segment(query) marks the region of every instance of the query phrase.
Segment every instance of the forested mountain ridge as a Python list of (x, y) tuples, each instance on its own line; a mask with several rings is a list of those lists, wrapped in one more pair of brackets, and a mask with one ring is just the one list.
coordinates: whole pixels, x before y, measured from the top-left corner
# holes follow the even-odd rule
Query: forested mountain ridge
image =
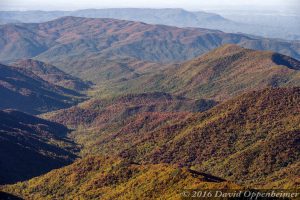
[(257, 51), (240, 47), (232, 44), (227, 44), (215, 49), (208, 53), (191, 60), (178, 64), (166, 66), (159, 71), (154, 71), (131, 79), (111, 82), (108, 86), (104, 85), (98, 86), (98, 90), (99, 96), (104, 95), (117, 95), (135, 92), (136, 93), (147, 91), (153, 92), (160, 91), (196, 99), (213, 99), (217, 101), (224, 101), (243, 93), (255, 90), (259, 90), (270, 87), (287, 87), (300, 86), (300, 62), (293, 58), (269, 51)]
[[(184, 165), (192, 166), (198, 170), (207, 172), (230, 180), (249, 185), (254, 185), (259, 188), (272, 186), (275, 187), (299, 187), (299, 180), (294, 178), (300, 172), (297, 170), (286, 173), (290, 169), (296, 169), (299, 164), (299, 118), (300, 114), (299, 99), (299, 88), (279, 88), (275, 89), (267, 89), (260, 91), (250, 92), (218, 105), (204, 113), (194, 115), (178, 123), (175, 123), (144, 135), (144, 137), (135, 142), (135, 147), (132, 146), (120, 154), (124, 156), (132, 158), (136, 162), (144, 161), (154, 163), (168, 162), (169, 163), (180, 163)], [(144, 146), (148, 147), (146, 151), (140, 151)]]
[[(75, 63), (88, 59), (106, 56), (113, 57), (131, 57), (144, 61), (167, 62), (176, 62), (191, 59), (199, 55), (207, 52), (224, 44), (231, 43), (237, 44), (247, 48), (262, 50), (272, 50), (276, 52), (286, 54), (295, 58), (300, 58), (299, 48), (300, 43), (296, 41), (288, 41), (255, 37), (247, 35), (239, 34), (225, 33), (220, 31), (197, 28), (180, 28), (162, 25), (152, 25), (139, 22), (128, 21), (112, 19), (103, 19), (72, 17), (64, 17), (52, 21), (34, 24), (9, 24), (0, 26), (0, 31), (2, 35), (0, 46), (2, 50), (0, 53), (0, 60), (7, 61), (16, 59), (33, 58), (61, 67), (67, 73), (75, 74), (74, 68), (81, 66)], [(87, 62), (80, 67), (89, 67), (92, 63)], [(14, 45), (9, 41), (14, 41)]]
[(227, 188), (234, 189), (240, 188), (240, 186), (217, 177), (214, 177), (204, 173), (198, 173), (187, 168), (179, 168), (175, 165), (162, 164), (152, 165), (141, 165), (137, 163), (132, 163), (119, 158), (99, 156), (89, 156), (66, 167), (54, 171), (26, 182), (18, 183), (14, 185), (1, 187), (5, 191), (22, 196), (27, 199), (56, 199), (60, 200), (69, 198), (74, 199), (78, 198), (87, 199), (101, 199), (105, 200), (114, 199), (158, 199), (181, 199), (181, 190), (188, 189), (194, 188), (205, 189)]
[[(79, 127), (71, 136), (84, 147), (83, 155), (102, 153), (107, 154), (114, 154), (139, 163), (175, 163), (187, 166), (238, 182), (242, 184), (264, 187), (272, 185), (269, 181), (273, 177), (273, 187), (297, 185), (297, 180), (291, 182), (291, 177), (297, 174), (297, 171), (287, 174), (282, 173), (298, 165), (299, 159), (299, 140), (298, 128), (300, 112), (299, 103), (299, 88), (276, 88), (250, 92), (224, 102), (202, 113), (172, 112), (166, 113), (158, 111), (150, 113), (145, 110), (140, 112), (132, 112), (130, 116), (118, 123), (110, 121), (105, 113), (98, 115), (87, 115), (88, 122), (78, 120), (82, 114), (87, 112), (92, 106), (82, 107), (80, 112), (75, 112), (73, 108), (63, 111), (55, 112), (45, 117), (74, 127), (74, 120)], [(114, 109), (112, 116), (122, 116), (122, 110)]]
[(52, 65), (35, 60), (29, 59), (25, 59), (27, 60), (20, 60), (10, 64), (13, 66), (21, 69), (25, 69), (32, 72), (33, 73), (37, 76), (46, 81), (55, 85), (56, 85), (73, 90), (78, 91), (83, 91), (89, 89), (91, 83), (85, 82), (76, 77), (70, 75), (62, 71), (56, 67)]
[[(110, 18), (122, 20), (138, 21), (151, 24), (160, 24), (179, 27), (196, 27), (220, 30), (225, 32), (250, 34), (255, 35), (272, 38), (279, 38), (291, 40), (299, 40), (299, 27), (296, 26), (299, 16), (295, 15), (291, 15), (287, 16), (283, 15), (277, 15), (278, 13), (271, 15), (265, 15), (260, 13), (256, 16), (257, 13), (251, 13), (243, 12), (242, 15), (235, 16), (226, 18), (228, 16), (205, 11), (198, 11), (194, 12), (178, 8), (158, 9), (140, 8), (112, 8), (110, 9), (90, 9), (71, 11), (0, 11), (0, 24), (13, 23), (36, 23), (45, 22), (66, 16), (95, 18)], [(271, 21), (276, 18), (277, 23)], [(263, 16), (264, 20), (258, 18)], [(254, 17), (254, 21), (250, 19)], [(232, 14), (229, 11), (229, 16)]]
[[(198, 100), (189, 99), (164, 93), (144, 93), (142, 94), (129, 94), (111, 99), (93, 99), (71, 108), (44, 114), (42, 117), (65, 125), (72, 129), (76, 130), (70, 136), (79, 144), (83, 146), (82, 155), (89, 155), (95, 153), (99, 150), (113, 155), (127, 148), (146, 131), (154, 130), (167, 124), (171, 124), (179, 121), (185, 118), (194, 112), (203, 112), (218, 104), (215, 101), (202, 99)], [(120, 137), (127, 137), (126, 141), (122, 141), (118, 146), (114, 144), (114, 140)]]
[(0, 93), (1, 97), (0, 102), (0, 109), (17, 109), (21, 111), (33, 114), (38, 114), (72, 106), (79, 102), (84, 100), (85, 96), (76, 91), (61, 87), (48, 82), (36, 75), (32, 71), (22, 68), (18, 68), (4, 65), (0, 64)]

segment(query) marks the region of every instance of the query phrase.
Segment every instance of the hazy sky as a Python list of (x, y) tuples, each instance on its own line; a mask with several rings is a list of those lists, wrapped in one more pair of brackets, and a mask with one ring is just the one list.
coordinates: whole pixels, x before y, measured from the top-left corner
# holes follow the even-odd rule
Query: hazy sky
[(227, 7), (238, 6), (240, 7), (255, 6), (268, 8), (269, 7), (294, 8), (299, 6), (299, 0), (0, 0), (0, 10), (38, 10), (36, 9), (44, 10), (70, 10), (90, 8), (109, 8), (138, 7), (143, 8), (147, 7), (156, 8), (175, 8), (183, 8), (191, 10), (199, 10), (212, 7)]

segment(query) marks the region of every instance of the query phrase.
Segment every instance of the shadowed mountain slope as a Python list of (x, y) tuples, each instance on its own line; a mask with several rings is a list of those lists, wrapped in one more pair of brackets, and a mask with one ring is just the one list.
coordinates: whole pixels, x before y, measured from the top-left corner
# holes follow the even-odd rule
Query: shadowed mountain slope
[(179, 168), (174, 165), (161, 164), (153, 165), (141, 165), (122, 160), (118, 158), (97, 156), (99, 157), (88, 157), (78, 161), (71, 165), (54, 171), (47, 174), (29, 181), (9, 186), (5, 186), (3, 190), (30, 199), (64, 199), (68, 198), (72, 199), (76, 198), (85, 199), (147, 199), (181, 199), (181, 193), (182, 189), (218, 189), (227, 188), (236, 189), (240, 187), (235, 184), (221, 179), (210, 180), (209, 175), (202, 174), (198, 174), (185, 168)]
[(0, 198), (4, 200), (25, 200), (21, 198), (14, 195), (12, 195), (8, 193), (2, 192), (0, 190)]
[(21, 111), (30, 113), (35, 114), (52, 111), (58, 109), (69, 107), (82, 100), (84, 97), (83, 95), (71, 90), (58, 86), (52, 84), (40, 78), (30, 71), (26, 69), (22, 69), (8, 66), (0, 64), (0, 109), (17, 109)]
[(48, 172), (53, 169), (58, 168), (71, 163), (76, 157), (74, 153), (78, 150), (75, 144), (66, 138), (68, 131), (68, 129), (62, 125), (48, 121), (13, 110), (0, 111), (0, 184), (14, 183), (18, 181), (23, 181), (42, 174)]
[(89, 84), (79, 79), (68, 74), (67, 74), (56, 67), (52, 65), (35, 60), (29, 59), (25, 60), (20, 60), (11, 64), (12, 66), (28, 70), (35, 74), (35, 75), (48, 82), (52, 84), (77, 91), (81, 91), (86, 90), (89, 88)]

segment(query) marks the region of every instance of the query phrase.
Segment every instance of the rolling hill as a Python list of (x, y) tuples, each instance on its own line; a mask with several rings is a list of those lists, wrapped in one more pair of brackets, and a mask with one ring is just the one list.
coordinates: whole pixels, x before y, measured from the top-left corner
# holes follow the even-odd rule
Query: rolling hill
[(87, 90), (90, 86), (90, 84), (83, 81), (78, 78), (72, 76), (60, 70), (56, 67), (52, 65), (35, 60), (29, 59), (25, 60), (20, 60), (10, 64), (13, 66), (18, 68), (25, 69), (30, 71), (37, 76), (46, 81), (52, 84), (56, 85), (73, 90), (78, 91), (82, 91)]
[[(164, 93), (146, 93), (142, 94), (130, 94), (111, 99), (95, 100), (91, 100), (71, 108), (44, 114), (43, 117), (68, 126), (77, 130), (69, 135), (84, 148), (81, 150), (82, 155), (90, 155), (94, 153), (98, 153), (99, 148), (103, 154), (104, 151), (110, 155), (114, 155), (127, 148), (146, 131), (156, 130), (166, 124), (171, 124), (186, 118), (193, 112), (202, 112), (209, 109), (217, 104), (217, 102), (202, 99), (198, 100), (194, 100), (171, 95)], [(124, 137), (126, 133), (131, 135), (126, 136), (132, 140), (124, 140), (118, 145), (113, 145), (112, 141), (117, 141), (119, 137)]]
[(172, 92), (187, 96), (194, 96), (198, 94), (197, 98), (212, 98), (217, 100), (228, 99), (244, 92), (252, 90), (257, 90), (269, 87), (300, 86), (300, 62), (292, 58), (272, 52), (262, 51), (256, 51), (242, 48), (235, 45), (225, 45), (212, 51), (205, 55), (182, 64), (175, 73), (171, 70), (166, 75), (164, 80), (162, 80), (162, 85), (166, 86), (168, 91), (171, 90)]
[[(110, 123), (106, 126), (103, 119), (111, 119), (104, 113), (98, 116), (92, 115), (83, 115), (89, 107), (82, 109), (75, 108), (57, 112), (45, 117), (73, 127), (75, 121), (78, 126), (76, 131), (70, 135), (83, 146), (82, 155), (103, 153), (110, 155), (114, 154), (138, 163), (172, 163), (191, 167), (196, 170), (210, 173), (244, 185), (261, 188), (290, 188), (299, 187), (299, 179), (293, 178), (299, 176), (299, 170), (295, 170), (299, 164), (299, 154), (300, 88), (275, 88), (249, 92), (218, 105), (202, 113), (163, 113), (157, 112), (149, 113), (145, 112), (135, 113), (131, 117), (127, 116), (124, 124)], [(119, 116), (124, 111), (115, 109), (110, 112), (114, 116)], [(87, 122), (81, 119), (82, 115)]]
[(213, 99), (219, 101), (223, 101), (245, 92), (263, 89), (269, 87), (285, 87), (300, 86), (300, 62), (290, 57), (268, 51), (257, 51), (243, 48), (236, 45), (228, 44), (218, 48), (204, 55), (198, 57), (189, 61), (174, 65), (169, 65), (160, 71), (141, 75), (133, 79), (111, 83), (109, 86), (104, 85), (98, 86), (98, 90), (99, 96), (104, 95), (116, 95), (136, 92), (136, 93), (148, 91), (152, 92), (161, 91), (191, 98), (197, 98)]
[(236, 181), (237, 183), (251, 185), (260, 188), (270, 186), (270, 182), (276, 182), (275, 187), (280, 188), (284, 187), (291, 188), (299, 187), (299, 179), (294, 177), (299, 177), (299, 170), (290, 171), (290, 169), (296, 169), (299, 164), (299, 131), (300, 109), (299, 111), (300, 92), (299, 88), (280, 88), (276, 89), (268, 89), (247, 93), (219, 105), (201, 114), (197, 114), (179, 123), (164, 127), (158, 131), (154, 131), (144, 135), (144, 138), (139, 136), (139, 141), (135, 140), (135, 147), (131, 146), (128, 150), (121, 153), (124, 157), (129, 157), (138, 162), (144, 161), (154, 163), (180, 163), (184, 165), (193, 166), (196, 170), (205, 171), (227, 179)]
[(45, 175), (33, 179), (27, 182), (18, 183), (14, 185), (1, 187), (5, 191), (22, 197), (28, 199), (95, 199), (147, 199), (181, 199), (181, 193), (182, 189), (218, 189), (227, 188), (235, 189), (240, 188), (238, 185), (203, 173), (198, 173), (185, 168), (180, 168), (175, 165), (160, 164), (154, 165), (141, 165), (136, 163), (132, 163), (118, 158), (98, 156), (96, 157), (88, 157), (78, 161), (71, 165), (51, 172)]
[(19, 181), (23, 181), (50, 171), (51, 170), (70, 164), (77, 157), (75, 154), (78, 150), (78, 146), (66, 137), (69, 130), (65, 126), (38, 118), (18, 111), (10, 110), (0, 111), (0, 184), (14, 183)]
[(69, 107), (85, 99), (84, 95), (81, 94), (73, 90), (68, 89), (58, 86), (52, 84), (44, 80), (30, 71), (26, 69), (13, 67), (0, 64), (0, 109), (17, 109), (21, 111), (33, 114), (37, 114), (52, 111), (58, 109)]

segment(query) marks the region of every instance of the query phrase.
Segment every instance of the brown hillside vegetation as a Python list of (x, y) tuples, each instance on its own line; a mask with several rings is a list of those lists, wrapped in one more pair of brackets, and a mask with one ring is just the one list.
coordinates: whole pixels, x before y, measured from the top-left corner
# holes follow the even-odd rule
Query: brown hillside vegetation
[[(165, 124), (171, 124), (176, 121), (178, 122), (191, 114), (191, 112), (199, 112), (207, 110), (216, 105), (216, 102), (209, 100), (194, 100), (176, 96), (165, 93), (145, 93), (141, 94), (130, 94), (111, 99), (97, 100), (91, 100), (69, 109), (61, 110), (43, 115), (46, 118), (66, 125), (77, 130), (71, 134), (78, 143), (82, 144), (84, 148), (83, 154), (97, 153), (99, 148), (109, 154), (115, 154), (130, 147), (135, 140), (137, 140), (146, 132), (157, 129)], [(116, 140), (119, 140), (123, 143), (117, 146), (112, 143)]]
[[(73, 134), (77, 141), (84, 146), (85, 152), (104, 153), (113, 153), (137, 162), (146, 163), (176, 163), (191, 166), (198, 170), (207, 172), (244, 184), (277, 187), (292, 185), (297, 187), (297, 180), (292, 178), (299, 175), (299, 170), (288, 171), (296, 167), (299, 160), (300, 88), (279, 88), (250, 92), (223, 103), (203, 113), (191, 114), (186, 113), (183, 115), (163, 114), (168, 117), (161, 121), (162, 114), (154, 113), (150, 116), (145, 113), (134, 115), (126, 120), (124, 124), (112, 126), (102, 126), (98, 124), (105, 115), (98, 118), (93, 118), (93, 123), (86, 124), (85, 128), (79, 128)], [(62, 116), (71, 116), (76, 113), (70, 109), (53, 115), (49, 118), (64, 122)], [(120, 114), (115, 110), (114, 115), (118, 116)], [(270, 185), (270, 179), (275, 183)], [(66, 124), (71, 123), (66, 120)], [(159, 122), (159, 127), (155, 122)]]
[(54, 112), (45, 114), (45, 117), (70, 126), (74, 127), (82, 125), (88, 125), (102, 121), (106, 123), (110, 122), (123, 120), (137, 113), (154, 112), (201, 112), (209, 109), (217, 104), (215, 101), (202, 99), (198, 100), (195, 100), (160, 92), (156, 92), (153, 93), (129, 94), (113, 98), (101, 99), (94, 99), (90, 100), (68, 109), (56, 111)]
[(142, 165), (131, 163), (118, 158), (96, 156), (98, 157), (88, 157), (78, 161), (71, 165), (51, 172), (45, 175), (32, 179), (29, 181), (2, 187), (5, 192), (20, 196), (26, 199), (58, 199), (56, 200), (69, 199), (75, 200), (84, 199), (101, 199), (105, 200), (118, 199), (122, 200), (133, 199), (149, 200), (152, 199), (181, 199), (181, 193), (182, 189), (235, 189), (240, 188), (236, 184), (220, 179), (211, 180), (207, 174), (200, 175), (185, 168), (179, 168), (175, 165), (161, 164), (151, 165), (153, 164)]
[[(290, 184), (299, 187), (296, 183), (299, 182), (293, 178), (299, 176), (299, 170), (286, 172), (298, 165), (300, 156), (299, 130), (300, 114), (300, 88), (290, 88), (286, 89), (267, 89), (260, 91), (248, 93), (221, 104), (202, 114), (197, 114), (180, 123), (167, 126), (158, 131), (153, 132), (144, 136), (137, 144), (121, 154), (126, 157), (135, 157), (134, 161), (144, 161), (158, 163), (164, 162), (171, 163), (180, 163), (184, 165), (194, 166), (196, 169), (205, 171), (225, 178), (243, 183), (259, 185), (269, 182), (273, 176), (272, 181), (277, 181), (277, 187), (281, 187), (280, 180), (285, 179), (281, 183), (287, 185), (286, 181), (289, 180)], [(148, 148), (146, 153), (140, 149), (146, 146)]]
[(300, 189), (300, 60), (300, 42), (265, 38), (238, 33), (225, 33), (221, 31), (198, 28), (182, 28), (131, 21), (103, 18), (89, 18), (68, 16), (41, 23), (15, 23), (0, 25), (0, 61), (7, 64), (0, 64), (0, 198), (64, 200), (117, 199), (124, 200), (181, 199), (182, 189)]
[(292, 58), (271, 52), (263, 51), (256, 51), (242, 48), (235, 45), (225, 45), (205, 55), (183, 64), (179, 67), (177, 72), (173, 75), (167, 77), (166, 85), (172, 85), (176, 82), (182, 83), (182, 87), (176, 88), (172, 91), (189, 96), (196, 94), (200, 95), (200, 97), (213, 98), (218, 100), (233, 97), (246, 91), (263, 89), (267, 87), (300, 86), (300, 62)]
[(269, 87), (285, 87), (300, 86), (300, 62), (290, 57), (267, 51), (256, 51), (240, 47), (236, 45), (228, 44), (214, 50), (204, 55), (178, 65), (170, 65), (163, 70), (157, 73), (143, 75), (129, 80), (111, 84), (109, 86), (99, 86), (99, 95), (108, 94), (112, 95), (129, 92), (162, 91), (191, 98), (205, 98), (214, 99), (218, 101), (224, 101), (246, 92), (263, 89)]
[(29, 59), (25, 59), (27, 60), (20, 60), (15, 62), (10, 65), (12, 65), (19, 68), (28, 70), (35, 74), (37, 76), (46, 81), (55, 85), (56, 85), (74, 90), (78, 91), (82, 91), (87, 89), (89, 88), (89, 84), (83, 81), (78, 78), (72, 76), (60, 70), (56, 67), (52, 65), (35, 60)]

